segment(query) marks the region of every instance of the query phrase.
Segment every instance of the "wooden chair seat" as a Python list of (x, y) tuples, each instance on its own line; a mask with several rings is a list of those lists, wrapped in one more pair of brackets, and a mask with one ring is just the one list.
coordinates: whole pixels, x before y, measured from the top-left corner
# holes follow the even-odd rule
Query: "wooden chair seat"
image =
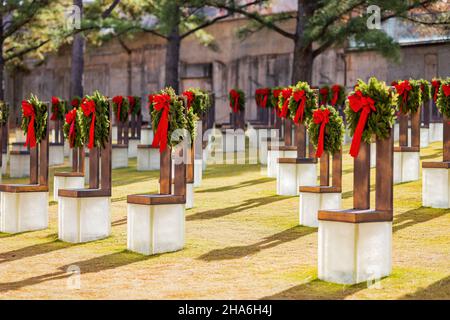
[(81, 172), (57, 172), (53, 174), (55, 175), (53, 176), (64, 177), (84, 177), (84, 174)]
[(450, 169), (450, 162), (422, 162), (422, 168), (435, 168)]
[(269, 145), (268, 148), (268, 150), (281, 151), (297, 151), (297, 147), (295, 146), (275, 146)]
[(317, 158), (278, 158), (278, 163), (291, 164), (313, 164), (317, 163)]
[(16, 150), (11, 150), (10, 153), (10, 155), (29, 155), (30, 153), (30, 151), (28, 150), (20, 150), (22, 151)]
[(128, 148), (128, 145), (126, 144), (113, 144), (112, 147), (113, 149), (122, 148)]
[(150, 144), (138, 144), (137, 148), (140, 149), (157, 149), (160, 147), (156, 146), (154, 147)]
[(50, 146), (64, 146), (64, 143), (62, 142), (50, 142)]
[(186, 199), (185, 195), (160, 194), (136, 194), (132, 195), (127, 195), (127, 203), (145, 205), (153, 205), (174, 204), (182, 204), (186, 203)]
[(25, 192), (48, 192), (49, 190), (48, 186), (44, 185), (34, 184), (4, 184), (0, 185), (0, 192), (20, 193)]
[(100, 197), (109, 197), (111, 196), (111, 192), (110, 190), (98, 189), (60, 189), (58, 192), (58, 196), (61, 197), (79, 198)]
[(340, 193), (342, 192), (341, 188), (333, 186), (300, 186), (299, 189), (300, 192), (315, 193)]
[(398, 146), (394, 147), (394, 152), (420, 152), (420, 147), (401, 146)]
[(354, 223), (377, 222), (387, 222), (392, 221), (393, 214), (392, 211), (387, 210), (383, 211), (379, 210), (373, 210), (369, 209), (365, 210), (355, 209), (349, 209), (347, 210), (319, 210), (318, 215), (318, 220)]

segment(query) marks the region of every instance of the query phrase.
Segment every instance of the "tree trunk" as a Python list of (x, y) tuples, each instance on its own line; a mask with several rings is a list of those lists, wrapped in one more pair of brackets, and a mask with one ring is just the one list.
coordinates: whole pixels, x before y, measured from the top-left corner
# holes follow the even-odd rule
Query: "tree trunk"
[(179, 22), (180, 18), (179, 13), (179, 9), (177, 6), (174, 13), (175, 17), (174, 20), (174, 24), (170, 33), (168, 37), (166, 50), (165, 73), (165, 86), (171, 86), (177, 94), (179, 90), (179, 67), (180, 53), (181, 39), (179, 31)]
[(313, 54), (312, 45), (309, 41), (305, 41), (304, 36), (307, 21), (313, 14), (317, 4), (311, 0), (298, 0), (298, 9), (296, 29), (296, 36), (294, 42), (294, 56), (293, 60), (292, 83), (295, 84), (299, 81), (305, 81), (311, 84), (312, 80), (313, 62), (314, 58)]
[[(74, 37), (72, 48), (71, 76), (70, 89), (70, 98), (77, 96), (82, 97), (84, 92), (83, 87), (84, 60), (84, 53), (85, 41), (84, 37), (82, 33), (77, 33)], [(74, 0), (72, 3), (80, 8), (80, 13), (82, 16), (83, 6), (83, 0)]]

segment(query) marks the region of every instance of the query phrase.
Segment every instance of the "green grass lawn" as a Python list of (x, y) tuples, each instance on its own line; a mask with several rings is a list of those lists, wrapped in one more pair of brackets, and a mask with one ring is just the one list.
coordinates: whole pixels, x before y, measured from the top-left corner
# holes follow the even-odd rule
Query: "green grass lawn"
[[(317, 280), (317, 229), (298, 226), (298, 197), (276, 196), (276, 179), (267, 178), (260, 165), (209, 165), (204, 173), (202, 186), (195, 191), (195, 208), (186, 211), (186, 248), (178, 252), (148, 257), (126, 251), (126, 195), (131, 193), (156, 192), (159, 172), (136, 172), (136, 159), (130, 159), (130, 168), (113, 170), (112, 219), (112, 235), (106, 239), (83, 244), (68, 244), (57, 240), (57, 205), (50, 194), (50, 227), (46, 230), (12, 235), (0, 233), (0, 298), (29, 298), (76, 299), (97, 298), (204, 299), (450, 299), (450, 210), (421, 208), (421, 181), (395, 185), (395, 213), (393, 225), (393, 272), (376, 287), (368, 287), (366, 283), (350, 286), (332, 284)], [(352, 207), (352, 163), (347, 147), (344, 152), (343, 185), (343, 207)], [(442, 159), (441, 143), (434, 143), (421, 151), (422, 160)], [(73, 289), (70, 285), (72, 279), (66, 269), (74, 264), (81, 270), (80, 289)], [(51, 189), (54, 171), (63, 171), (64, 167), (50, 169)], [(23, 182), (27, 179), (13, 180), (3, 177), (3, 183)]]

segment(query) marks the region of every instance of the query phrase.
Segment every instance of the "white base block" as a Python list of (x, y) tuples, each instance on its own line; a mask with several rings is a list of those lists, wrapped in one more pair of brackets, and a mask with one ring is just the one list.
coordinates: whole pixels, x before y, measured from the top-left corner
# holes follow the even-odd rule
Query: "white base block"
[(429, 145), (429, 128), (420, 128), (420, 146), (421, 148), (428, 147)]
[(139, 143), (140, 145), (140, 140), (136, 139), (129, 139), (128, 144), (128, 158), (132, 158), (137, 157), (137, 147)]
[(147, 255), (169, 252), (180, 250), (184, 247), (185, 239), (185, 204), (151, 205), (141, 205), (128, 203), (127, 208), (128, 213), (127, 222), (127, 246), (128, 250)]
[(294, 196), (299, 194), (299, 186), (313, 186), (317, 185), (317, 180), (316, 163), (304, 163), (300, 164), (284, 163), (278, 163), (277, 188), (277, 195)]
[(208, 148), (207, 146), (204, 150), (203, 148), (202, 155), (202, 169), (203, 171), (206, 170), (208, 155)]
[(3, 153), (2, 156), (2, 165), (1, 172), (2, 174), (6, 174), (7, 172), (7, 166), (9, 155), (8, 153)]
[(112, 151), (112, 169), (120, 168), (124, 168), (128, 167), (128, 148), (114, 148), (113, 146)]
[(112, 134), (111, 132), (112, 138), (112, 143), (113, 143), (117, 142), (118, 130), (118, 129), (117, 125), (112, 125)]
[(15, 132), (15, 142), (21, 142), (25, 143), (26, 139), (26, 137), (24, 133), (21, 129), (16, 129)]
[(369, 281), (374, 281), (383, 277), (387, 276), (391, 273), (392, 265), (391, 249), (392, 247), (392, 222), (349, 223), (332, 221), (326, 221), (320, 220), (318, 232), (318, 279), (326, 281), (341, 284), (354, 284)]
[(45, 229), (48, 227), (48, 192), (22, 192), (18, 193), (2, 192), (0, 194), (0, 232), (11, 233), (15, 233), (38, 230)]
[(399, 134), (400, 136), (399, 129), (399, 125), (400, 124), (396, 123), (394, 125), (394, 141), (399, 141)]
[(10, 177), (13, 178), (17, 178), (28, 177), (30, 174), (30, 155), (28, 154), (21, 154), (17, 155), (13, 154), (10, 154)]
[(427, 207), (440, 208), (450, 208), (450, 169), (442, 168), (422, 168), (422, 205)]
[(62, 176), (54, 176), (53, 196), (54, 200), (54, 201), (58, 201), (58, 190), (61, 189), (80, 189), (84, 187), (84, 176), (78, 176), (80, 177), (74, 176), (70, 177), (70, 176), (66, 177)]
[(376, 167), (376, 143), (371, 143), (370, 146), (370, 167), (372, 168)]
[(64, 141), (64, 157), (71, 157), (71, 149), (69, 143), (66, 141)]
[(81, 198), (59, 197), (58, 212), (58, 238), (63, 241), (73, 243), (81, 243), (105, 238), (110, 235), (111, 227), (111, 201), (110, 197), (91, 197)]
[(277, 177), (278, 167), (278, 163), (277, 159), (283, 156), (284, 152), (277, 150), (268, 150), (267, 161), (267, 176), (270, 177)]
[(195, 159), (194, 162), (194, 187), (198, 187), (201, 186), (202, 181), (203, 163), (202, 159)]
[(141, 132), (140, 144), (148, 145), (152, 144), (153, 138), (153, 130), (150, 128), (143, 128), (142, 127)]
[(50, 144), (49, 147), (49, 166), (60, 165), (64, 163), (64, 145), (54, 145)]
[(304, 226), (313, 227), (318, 227), (319, 223), (318, 218), (318, 210), (335, 210), (341, 209), (342, 195), (341, 193), (320, 193), (304, 192), (300, 192), (299, 203), (299, 224)]
[(159, 149), (155, 148), (138, 148), (137, 153), (137, 171), (159, 170), (160, 168), (160, 156)]
[(394, 152), (394, 183), (400, 183), (419, 180), (420, 170), (420, 152)]
[(443, 141), (443, 123), (439, 122), (435, 122), (437, 123), (431, 123), (429, 124), (430, 136), (430, 142)]
[(186, 186), (186, 209), (189, 209), (194, 207), (194, 184), (192, 183), (187, 183)]

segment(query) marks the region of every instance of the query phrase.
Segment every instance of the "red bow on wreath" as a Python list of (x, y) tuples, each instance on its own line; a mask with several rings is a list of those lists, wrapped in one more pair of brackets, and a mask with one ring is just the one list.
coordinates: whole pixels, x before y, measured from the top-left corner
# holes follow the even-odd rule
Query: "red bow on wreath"
[(79, 106), (80, 102), (78, 98), (73, 98), (71, 102), (71, 106), (75, 108), (77, 108)]
[(280, 111), (278, 107), (277, 108), (278, 102), (278, 100), (280, 95), (282, 91), (281, 89), (276, 89), (274, 90), (273, 91), (273, 95), (275, 99), (275, 107), (273, 109), (273, 113), (275, 113), (276, 111), (277, 116), (280, 116)]
[(322, 98), (321, 97), (320, 105), (325, 105), (327, 103), (328, 99), (328, 95), (329, 91), (327, 87), (324, 87), (319, 90), (321, 91), (319, 91)]
[(231, 107), (233, 112), (236, 113), (239, 111), (239, 103), (240, 93), (233, 89), (231, 90), (230, 91), (230, 98), (231, 96), (230, 103), (230, 107)]
[(90, 128), (89, 133), (89, 139), (88, 148), (91, 149), (94, 147), (95, 129), (96, 112), (96, 108), (95, 101), (91, 100), (83, 99), (81, 105), (85, 117), (90, 117), (88, 116), (92, 115)]
[(54, 96), (53, 95), (51, 99), (52, 103), (52, 115), (50, 119), (54, 121), (57, 120), (57, 116), (59, 104), (60, 102), (58, 98)]
[(195, 95), (194, 94), (193, 92), (189, 91), (184, 91), (183, 94), (183, 96), (185, 96), (187, 100), (187, 107), (186, 105), (187, 110), (189, 110), (194, 100)]
[(296, 103), (298, 103), (298, 105), (295, 117), (294, 116), (294, 121), (296, 124), (301, 123), (303, 122), (303, 118), (304, 114), (306, 99), (306, 95), (304, 90), (299, 90), (301, 91), (295, 91), (293, 94), (293, 98)]
[(432, 80), (431, 84), (432, 84), (434, 90), (433, 101), (436, 102), (439, 89), (440, 85), (440, 81), (438, 80)]
[(260, 88), (262, 89), (257, 89), (255, 93), (255, 97), (256, 103), (259, 107), (266, 108), (268, 99), (270, 92), (271, 91), (267, 88)]
[(67, 113), (65, 119), (66, 123), (70, 125), (69, 133), (68, 137), (70, 148), (72, 148), (74, 147), (75, 137), (76, 132), (75, 131), (75, 127), (77, 110), (75, 109), (73, 109)]
[(336, 84), (337, 85), (333, 85), (331, 89), (333, 93), (332, 100), (331, 98), (331, 103), (334, 107), (336, 105), (339, 95), (341, 88), (340, 86)]
[(154, 109), (158, 111), (162, 111), (162, 113), (158, 125), (152, 144), (153, 148), (159, 146), (160, 152), (162, 152), (166, 149), (167, 145), (168, 137), (169, 114), (171, 97), (167, 94), (153, 95)]
[(22, 100), (22, 108), (23, 116), (29, 119), (27, 131), (26, 141), (24, 145), (24, 146), (28, 146), (32, 148), (36, 146), (36, 142), (35, 127), (34, 128), (36, 113), (35, 115), (35, 110), (33, 105), (28, 102), (28, 101), (24, 100), (23, 102)]
[(283, 105), (281, 110), (280, 115), (281, 118), (285, 118), (287, 117), (289, 102), (289, 100), (292, 94), (292, 89), (290, 88), (286, 88), (282, 90), (281, 94), (284, 100)]
[(135, 106), (135, 100), (134, 96), (127, 96), (127, 100), (128, 98), (130, 109), (129, 107), (129, 112), (130, 114), (133, 110)]
[(358, 123), (354, 133), (350, 150), (351, 157), (355, 157), (358, 155), (361, 141), (365, 126), (369, 115), (371, 111), (376, 111), (375, 104), (374, 100), (372, 98), (363, 96), (361, 91), (356, 91), (354, 94), (348, 97), (349, 103), (350, 108), (356, 113), (361, 111)]
[(450, 94), (450, 84), (444, 84), (442, 87), (442, 89), (444, 93), (444, 94), (447, 98)]
[(398, 84), (394, 85), (398, 94), (402, 97), (402, 102), (400, 107), (400, 111), (405, 114), (404, 110), (403, 110), (406, 105), (408, 96), (408, 92), (413, 89), (412, 88), (408, 80), (406, 80)]
[(324, 148), (324, 141), (325, 127), (328, 122), (329, 124), (329, 117), (330, 111), (327, 109), (323, 110), (319, 109), (313, 112), (313, 120), (315, 124), (320, 124), (320, 129), (319, 133), (318, 144), (316, 152), (316, 158), (320, 158), (323, 152)]
[(117, 106), (117, 112), (116, 117), (119, 122), (120, 120), (121, 108), (123, 101), (123, 97), (121, 96), (115, 96), (112, 100)]

